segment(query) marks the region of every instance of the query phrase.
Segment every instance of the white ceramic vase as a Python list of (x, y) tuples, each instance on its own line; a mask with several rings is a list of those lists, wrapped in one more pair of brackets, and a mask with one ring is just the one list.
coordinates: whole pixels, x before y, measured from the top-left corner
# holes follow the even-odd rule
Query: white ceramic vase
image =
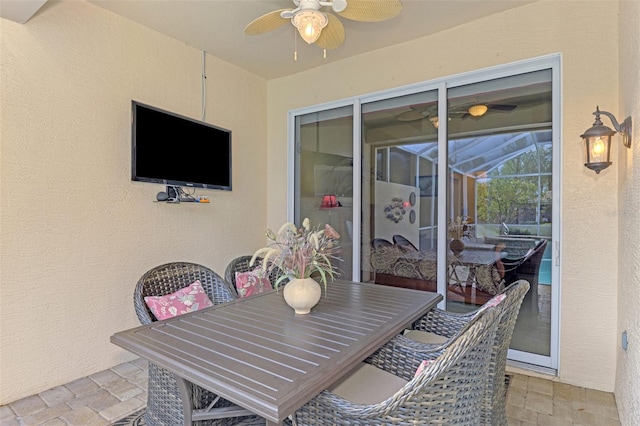
[(317, 304), (321, 297), (322, 292), (320, 285), (313, 278), (306, 278), (304, 279), (293, 279), (284, 286), (283, 295), (286, 303), (293, 308), (296, 314), (306, 314), (310, 313), (311, 308)]

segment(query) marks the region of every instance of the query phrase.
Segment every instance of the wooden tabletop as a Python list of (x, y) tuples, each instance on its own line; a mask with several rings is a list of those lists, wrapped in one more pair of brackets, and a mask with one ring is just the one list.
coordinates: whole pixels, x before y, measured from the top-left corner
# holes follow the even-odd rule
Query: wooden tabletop
[(281, 292), (269, 292), (114, 334), (111, 338), (111, 342), (132, 352), (267, 419), (269, 423), (281, 423), (287, 416), (330, 385), (407, 326), (437, 304), (442, 298), (440, 294), (379, 285), (337, 281), (329, 284), (319, 303), (306, 315), (297, 315), (285, 303)]

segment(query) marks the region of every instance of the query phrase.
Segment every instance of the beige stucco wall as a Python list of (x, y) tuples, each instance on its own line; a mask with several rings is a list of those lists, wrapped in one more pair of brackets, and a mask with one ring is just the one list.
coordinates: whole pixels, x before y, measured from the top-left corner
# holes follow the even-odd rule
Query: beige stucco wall
[[(511, 62), (559, 52), (563, 54), (562, 97), (562, 240), (561, 303), (560, 380), (567, 383), (613, 392), (616, 364), (617, 257), (618, 253), (617, 200), (617, 172), (614, 166), (597, 176), (583, 166), (579, 135), (592, 124), (594, 106), (615, 109), (618, 103), (617, 3), (585, 2), (541, 1), (414, 41), (365, 54), (292, 76), (269, 81), (269, 198), (268, 223), (273, 226), (284, 221), (286, 169), (277, 167), (286, 152), (287, 133), (285, 115), (288, 110)], [(597, 52), (598, 63), (607, 66), (593, 66), (593, 52)], [(593, 360), (598, 360), (598, 368), (594, 368)]]
[[(227, 262), (237, 255), (249, 253), (263, 245), (266, 222), (266, 81), (208, 55), (206, 121), (233, 131), (233, 192), (200, 190), (196, 193), (210, 196), (211, 204), (172, 205), (153, 202), (163, 186), (130, 181), (130, 101), (134, 99), (194, 118), (201, 118), (202, 52), (85, 2), (47, 3), (25, 26), (0, 18), (0, 258), (0, 405), (91, 374), (132, 358), (129, 354), (108, 342), (114, 332), (138, 325), (131, 299), (136, 280), (148, 269), (164, 262), (183, 260), (201, 263), (223, 274)], [(194, 167), (207, 167), (207, 161), (194, 152), (175, 153), (177, 161), (192, 161)]]
[[(634, 139), (631, 149), (621, 148), (619, 136), (616, 141), (620, 147), (618, 160), (615, 166), (619, 176), (619, 258), (618, 262), (619, 274), (617, 354), (617, 369), (615, 394), (622, 425), (640, 425), (640, 188), (640, 24), (640, 1), (622, 1), (620, 5), (619, 23), (620, 81), (619, 89), (620, 101), (615, 115), (621, 121), (627, 116), (632, 116), (633, 124), (632, 134)], [(625, 329), (628, 333), (629, 346), (626, 352), (620, 348), (621, 334)]]

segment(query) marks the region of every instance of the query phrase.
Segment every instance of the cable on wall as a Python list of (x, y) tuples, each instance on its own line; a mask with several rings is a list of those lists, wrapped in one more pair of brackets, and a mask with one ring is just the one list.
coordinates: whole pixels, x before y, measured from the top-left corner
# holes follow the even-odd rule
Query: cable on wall
[(206, 103), (206, 52), (204, 49), (202, 52), (202, 108), (202, 121), (205, 121)]

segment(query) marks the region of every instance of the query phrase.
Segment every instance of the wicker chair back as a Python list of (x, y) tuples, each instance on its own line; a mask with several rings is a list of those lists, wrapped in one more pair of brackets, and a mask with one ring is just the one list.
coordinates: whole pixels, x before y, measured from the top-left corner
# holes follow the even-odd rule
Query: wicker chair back
[[(236, 296), (238, 296), (236, 284), (236, 273), (248, 272), (253, 270), (262, 265), (262, 258), (257, 258), (253, 265), (249, 264), (253, 256), (248, 255), (244, 255), (235, 258), (228, 264), (225, 270), (225, 279), (229, 286), (233, 291)], [(274, 287), (277, 279), (283, 274), (279, 268), (275, 268), (269, 273), (268, 278), (272, 286)], [(279, 285), (279, 287), (285, 284), (285, 279)]]
[[(411, 339), (395, 338), (365, 361), (381, 369), (409, 381), (390, 398), (375, 404), (367, 405), (350, 402), (329, 391), (323, 392), (294, 413), (294, 422), (299, 425), (413, 425), (449, 424), (464, 425), (477, 425), (481, 409), (481, 402), (486, 389), (487, 369), (494, 339), (499, 312), (498, 308), (488, 308), (457, 338), (443, 350), (433, 351), (425, 350), (424, 345), (414, 350)], [(422, 360), (432, 360), (420, 374), (414, 375)]]
[[(149, 363), (148, 374), (148, 393), (147, 406), (145, 412), (145, 422), (147, 426), (185, 425), (185, 418), (190, 419), (194, 410), (233, 406), (230, 402), (190, 382), (184, 382), (184, 392), (189, 396), (184, 404), (179, 385), (172, 373), (152, 363)], [(161, 265), (150, 270), (142, 276), (135, 287), (134, 296), (134, 307), (141, 324), (148, 324), (156, 320), (144, 301), (145, 296), (160, 296), (172, 293), (191, 284), (198, 279), (201, 283), (203, 288), (214, 305), (237, 299), (225, 280), (212, 270), (201, 265), (185, 262), (175, 262)], [(245, 421), (247, 417), (211, 419), (201, 424), (209, 426), (220, 426), (233, 425)]]
[[(524, 280), (518, 280), (503, 291), (506, 296), (505, 300), (499, 305), (501, 309), (489, 364), (488, 369), (489, 376), (488, 389), (483, 400), (481, 420), (483, 425), (492, 426), (507, 426), (506, 403), (505, 373), (507, 354), (516, 320), (523, 300), (530, 287), (529, 283)], [(477, 318), (477, 311), (464, 314), (459, 314), (437, 309), (433, 309), (423, 317), (414, 323), (412, 329), (425, 331), (449, 338), (447, 342), (436, 348), (439, 350), (443, 350), (472, 324)], [(413, 345), (417, 348), (426, 346), (422, 343), (414, 342)], [(433, 345), (426, 345), (429, 350), (436, 350)]]

